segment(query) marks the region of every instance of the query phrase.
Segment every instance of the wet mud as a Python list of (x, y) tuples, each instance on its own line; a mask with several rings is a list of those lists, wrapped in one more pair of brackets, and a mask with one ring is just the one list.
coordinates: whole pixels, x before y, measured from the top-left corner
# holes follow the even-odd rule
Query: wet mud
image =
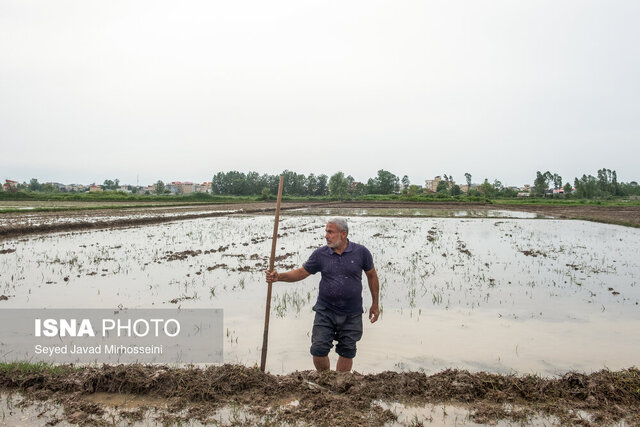
[[(381, 406), (379, 402), (400, 402), (416, 406), (436, 403), (462, 405), (470, 410), (470, 420), (477, 423), (494, 423), (501, 420), (524, 423), (538, 416), (553, 417), (563, 424), (580, 425), (603, 425), (623, 422), (632, 425), (640, 424), (640, 371), (634, 368), (620, 371), (603, 370), (589, 374), (571, 373), (552, 379), (529, 375), (522, 376), (475, 373), (459, 370), (447, 370), (431, 375), (418, 372), (386, 372), (370, 374), (304, 371), (283, 375), (274, 375), (239, 365), (212, 366), (207, 368), (174, 368), (163, 366), (127, 365), (92, 367), (61, 366), (53, 369), (25, 370), (9, 365), (0, 367), (0, 388), (6, 392), (19, 392), (29, 401), (56, 401), (65, 411), (47, 422), (50, 426), (63, 421), (86, 425), (112, 425), (104, 417), (108, 408), (115, 407), (119, 419), (131, 422), (145, 420), (172, 425), (196, 419), (203, 423), (212, 422), (221, 408), (231, 405), (240, 406), (262, 424), (304, 423), (310, 425), (382, 425), (396, 420), (397, 414)], [(148, 413), (153, 409), (153, 420)]]

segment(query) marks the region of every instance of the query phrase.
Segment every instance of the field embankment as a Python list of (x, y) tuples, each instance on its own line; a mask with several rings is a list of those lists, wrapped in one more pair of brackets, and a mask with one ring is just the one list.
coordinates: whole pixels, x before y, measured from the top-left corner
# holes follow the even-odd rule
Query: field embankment
[[(151, 204), (146, 206), (137, 205), (102, 208), (93, 206), (89, 209), (82, 209), (81, 205), (74, 206), (68, 210), (56, 209), (31, 212), (27, 210), (0, 214), (0, 238), (9, 238), (32, 234), (42, 234), (55, 232), (104, 229), (148, 225), (180, 220), (184, 220), (222, 216), (240, 213), (260, 213), (275, 212), (275, 205), (271, 202), (257, 202), (255, 203), (220, 204), (204, 204), (162, 205)], [(317, 205), (308, 203), (284, 203), (281, 209), (286, 210)]]
[(82, 424), (106, 425), (105, 393), (134, 401), (134, 396), (145, 396), (143, 405), (123, 405), (115, 410), (120, 420), (136, 421), (149, 420), (147, 412), (154, 408), (155, 422), (170, 424), (197, 420), (203, 423), (213, 422), (221, 408), (231, 406), (242, 408), (246, 418), (237, 420), (239, 425), (250, 419), (254, 423), (302, 423), (312, 425), (379, 425), (396, 420), (397, 415), (383, 407), (385, 402), (400, 402), (413, 406), (453, 404), (467, 408), (472, 422), (493, 423), (500, 420), (525, 423), (536, 417), (556, 420), (561, 424), (584, 425), (605, 425), (623, 421), (630, 425), (640, 424), (640, 371), (633, 369), (614, 372), (605, 370), (589, 374), (568, 373), (559, 378), (551, 379), (532, 375), (518, 376), (447, 370), (431, 375), (415, 372), (385, 372), (369, 375), (305, 371), (280, 376), (261, 372), (257, 369), (236, 365), (213, 366), (205, 369), (134, 365), (83, 367), (13, 364), (0, 364), (0, 386), (3, 391), (21, 393), (29, 401), (53, 400), (62, 405), (64, 411), (48, 423), (54, 425), (63, 421)]

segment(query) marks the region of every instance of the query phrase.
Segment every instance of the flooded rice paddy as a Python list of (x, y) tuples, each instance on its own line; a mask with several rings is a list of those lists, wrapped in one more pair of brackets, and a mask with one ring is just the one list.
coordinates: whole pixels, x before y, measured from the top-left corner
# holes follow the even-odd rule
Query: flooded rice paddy
[[(436, 217), (428, 212), (321, 209), (285, 212), (281, 218), (276, 267), (281, 271), (301, 266), (313, 249), (324, 244), (325, 219), (336, 214), (346, 215), (350, 225), (350, 239), (371, 249), (380, 280), (381, 318), (376, 324), (366, 323), (354, 365), (356, 372), (369, 373), (391, 370), (420, 370), (431, 373), (448, 368), (507, 373), (559, 374), (573, 370), (590, 372), (604, 368), (619, 369), (636, 365), (640, 347), (636, 332), (640, 326), (640, 229), (578, 221), (537, 219), (535, 214), (496, 211), (492, 214), (457, 211)], [(268, 266), (273, 216), (231, 215), (120, 229), (52, 234), (0, 242), (0, 308), (224, 308), (225, 362), (253, 366), (260, 361), (266, 292), (263, 270)], [(315, 299), (320, 278), (317, 274), (300, 283), (274, 283), (267, 370), (277, 374), (313, 368), (308, 351)], [(367, 310), (371, 301), (365, 278), (364, 303)]]
[[(149, 208), (145, 208), (143, 212), (128, 213), (123, 215), (121, 212), (114, 212), (102, 214), (96, 214), (89, 211), (85, 211), (78, 213), (72, 213), (66, 212), (62, 215), (42, 215), (41, 213), (6, 216), (0, 217), (0, 227), (12, 227), (39, 226), (55, 224), (100, 223), (107, 223), (116, 220), (124, 220), (135, 221), (135, 220), (156, 218), (159, 215)], [(169, 218), (177, 218), (194, 214), (190, 211), (178, 211), (176, 206), (176, 212), (171, 212), (172, 207), (160, 207), (165, 211), (162, 216)], [(203, 216), (209, 214), (230, 214), (237, 211), (231, 210), (209, 209), (202, 209), (197, 213)], [(17, 209), (29, 210), (34, 208), (23, 207)]]

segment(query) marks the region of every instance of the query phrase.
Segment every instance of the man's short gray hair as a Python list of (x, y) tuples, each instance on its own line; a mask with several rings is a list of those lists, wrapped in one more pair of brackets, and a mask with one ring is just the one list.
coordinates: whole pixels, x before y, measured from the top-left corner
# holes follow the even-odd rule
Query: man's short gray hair
[(346, 231), (348, 235), (349, 230), (347, 222), (344, 218), (340, 217), (333, 217), (335, 218), (330, 218), (327, 223), (336, 225), (340, 231)]

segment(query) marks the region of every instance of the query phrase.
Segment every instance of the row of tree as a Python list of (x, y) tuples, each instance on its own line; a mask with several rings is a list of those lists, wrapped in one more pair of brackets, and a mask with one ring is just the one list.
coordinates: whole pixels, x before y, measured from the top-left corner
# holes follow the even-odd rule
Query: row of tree
[[(368, 194), (392, 194), (400, 191), (400, 179), (393, 173), (383, 170), (379, 170), (375, 178), (370, 178), (366, 183), (356, 182), (351, 175), (346, 176), (342, 171), (338, 172), (329, 177), (324, 174), (318, 175), (313, 174), (306, 175), (286, 170), (282, 174), (284, 178), (284, 187), (283, 192), (288, 195), (297, 196), (358, 196)], [(256, 172), (245, 173), (237, 171), (217, 172), (212, 179), (212, 193), (219, 195), (261, 195), (275, 194), (278, 188), (279, 176), (266, 174), (261, 175)], [(404, 176), (403, 183), (409, 186), (408, 177)]]
[(628, 183), (619, 183), (617, 179), (617, 174), (615, 170), (604, 168), (597, 170), (597, 177), (590, 175), (584, 175), (580, 178), (576, 177), (572, 186), (568, 181), (563, 185), (561, 176), (557, 174), (548, 172), (542, 173), (538, 170), (531, 193), (536, 196), (542, 196), (548, 193), (551, 187), (555, 190), (562, 189), (564, 194), (570, 194), (574, 197), (587, 199), (594, 198), (621, 197), (636, 195), (640, 195), (640, 188), (637, 182), (633, 181)]
[[(284, 170), (284, 193), (291, 196), (324, 196), (343, 197), (368, 195), (403, 194), (411, 196), (425, 192), (421, 185), (412, 185), (407, 175), (401, 178), (381, 168), (375, 177), (368, 179), (366, 183), (356, 182), (352, 176), (339, 171), (331, 176), (310, 174), (306, 176), (289, 170)], [(597, 171), (597, 176), (587, 175), (574, 179), (573, 186), (569, 182), (563, 183), (562, 177), (556, 173), (537, 171), (531, 191), (531, 195), (541, 197), (562, 189), (564, 197), (588, 198), (626, 197), (640, 194), (640, 187), (637, 182), (618, 183), (616, 171), (604, 168)], [(216, 195), (261, 195), (266, 198), (277, 193), (279, 176), (252, 172), (229, 171), (216, 173), (212, 179), (212, 193)], [(512, 187), (505, 187), (498, 179), (491, 183), (486, 179), (479, 185), (472, 185), (472, 175), (465, 172), (466, 193), (471, 196), (480, 196), (489, 198), (502, 197), (516, 197), (519, 190)], [(456, 184), (452, 176), (445, 174), (435, 190), (438, 195), (455, 196), (463, 193), (461, 187)], [(28, 183), (19, 184), (17, 189), (38, 192), (54, 192), (58, 189), (51, 183), (41, 184), (34, 178)], [(120, 180), (104, 180), (102, 188), (106, 190), (119, 190)], [(155, 194), (166, 194), (168, 190), (162, 181), (158, 181), (153, 188)]]

